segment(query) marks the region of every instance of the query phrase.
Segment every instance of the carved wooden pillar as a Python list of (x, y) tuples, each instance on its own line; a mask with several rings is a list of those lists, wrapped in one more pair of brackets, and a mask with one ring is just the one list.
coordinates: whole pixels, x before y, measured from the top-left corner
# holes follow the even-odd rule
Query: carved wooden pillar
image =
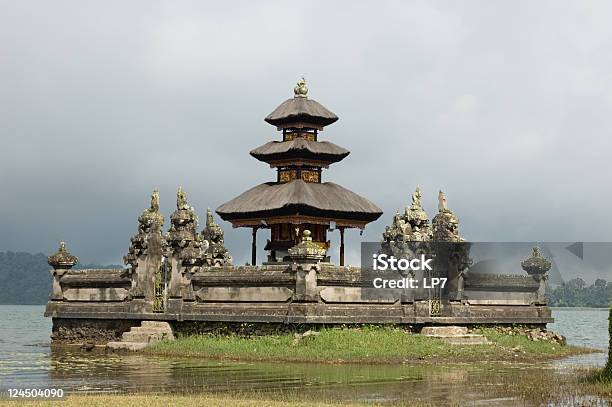
[(344, 227), (339, 227), (340, 237), (340, 252), (339, 256), (340, 260), (340, 266), (344, 266), (345, 261), (344, 256)]
[(256, 265), (256, 241), (257, 227), (253, 227), (252, 230), (252, 259), (251, 263), (253, 266)]

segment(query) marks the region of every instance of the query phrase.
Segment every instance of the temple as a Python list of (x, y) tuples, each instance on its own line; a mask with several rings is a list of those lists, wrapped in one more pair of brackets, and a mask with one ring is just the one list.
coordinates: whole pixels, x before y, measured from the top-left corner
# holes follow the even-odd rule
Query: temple
[[(398, 324), (415, 328), (434, 325), (522, 324), (543, 326), (553, 321), (547, 303), (545, 283), (551, 264), (536, 250), (506, 274), (471, 272), (470, 242), (461, 237), (459, 217), (450, 209), (445, 193), (439, 191), (437, 212), (431, 221), (423, 205), (421, 189), (417, 187), (411, 196), (411, 203), (402, 211), (397, 211), (378, 242), (364, 243), (362, 249), (371, 243), (374, 254), (383, 252), (410, 257), (425, 253), (432, 254), (435, 266), (432, 272), (423, 276), (449, 279), (445, 288), (371, 288), (367, 264), (357, 267), (344, 266), (344, 231), (348, 228), (362, 228), (381, 217), (382, 211), (370, 201), (337, 184), (322, 181), (323, 170), (346, 157), (350, 152), (330, 142), (319, 140), (320, 131), (337, 120), (337, 116), (308, 96), (306, 85), (302, 79), (294, 90), (295, 96), (284, 102), (264, 119), (282, 132), (282, 141), (271, 141), (251, 151), (251, 155), (276, 169), (276, 181), (260, 184), (217, 208), (218, 215), (235, 227), (251, 227), (253, 236), (251, 265), (235, 266), (225, 244), (223, 231), (210, 209), (205, 211), (205, 225), (200, 227), (197, 210), (188, 201), (187, 192), (180, 187), (176, 193), (176, 207), (165, 227), (166, 218), (160, 211), (160, 192), (154, 189), (148, 205), (138, 218), (137, 229), (124, 256), (125, 268), (74, 270), (78, 261), (62, 242), (57, 253), (48, 258), (53, 284), (45, 315), (53, 319), (53, 343), (95, 342), (111, 349), (138, 349), (153, 341), (196, 328), (204, 330), (215, 324), (307, 325), (362, 324)], [(270, 238), (265, 248), (269, 253), (267, 261), (257, 266), (255, 238), (258, 229), (271, 229)], [(328, 232), (338, 229), (340, 235), (339, 266), (330, 262)], [(397, 188), (400, 194), (410, 196), (410, 192)]]
[(309, 99), (306, 83), (302, 78), (294, 89), (294, 97), (285, 101), (266, 117), (265, 121), (282, 131), (282, 141), (271, 141), (251, 151), (253, 157), (268, 164), (277, 171), (276, 181), (260, 184), (219, 207), (217, 211), (221, 218), (232, 223), (233, 227), (252, 227), (252, 264), (256, 265), (256, 233), (259, 228), (271, 229), (271, 236), (264, 249), (270, 253), (267, 259), (269, 263), (288, 261), (288, 249), (300, 242), (304, 230), (310, 230), (312, 242), (326, 249), (330, 247), (326, 232), (335, 225), (340, 234), (339, 261), (344, 266), (344, 232), (346, 228), (364, 228), (367, 223), (374, 221), (382, 215), (382, 211), (370, 201), (339, 185), (331, 182), (322, 182), (322, 172), (332, 164), (340, 161), (349, 155), (349, 151), (330, 142), (319, 140), (319, 133), (327, 126), (337, 121), (338, 117), (315, 100)]

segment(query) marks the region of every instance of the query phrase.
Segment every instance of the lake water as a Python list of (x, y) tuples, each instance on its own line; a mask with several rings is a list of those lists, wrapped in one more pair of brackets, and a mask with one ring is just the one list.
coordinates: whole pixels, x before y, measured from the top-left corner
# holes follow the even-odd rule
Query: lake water
[[(247, 363), (149, 357), (138, 355), (99, 355), (77, 351), (71, 352), (52, 352), (49, 346), (51, 320), (43, 317), (44, 306), (0, 306), (0, 390), (11, 388), (61, 388), (68, 392), (160, 392), (237, 391), (244, 392), (259, 391), (290, 392), (308, 396), (353, 400), (385, 401), (415, 397), (437, 404), (447, 404), (450, 400), (473, 405), (513, 405), (516, 400), (495, 397), (487, 398), (486, 393), (477, 391), (480, 387), (500, 385), (502, 378), (533, 371), (569, 372), (574, 366), (600, 366), (605, 363), (606, 353), (598, 353), (556, 361), (533, 364), (503, 363), (490, 364), (414, 365), (343, 365), (264, 363)], [(556, 322), (549, 328), (566, 336), (569, 344), (584, 346), (606, 350), (608, 341), (607, 325), (608, 309), (552, 309)]]

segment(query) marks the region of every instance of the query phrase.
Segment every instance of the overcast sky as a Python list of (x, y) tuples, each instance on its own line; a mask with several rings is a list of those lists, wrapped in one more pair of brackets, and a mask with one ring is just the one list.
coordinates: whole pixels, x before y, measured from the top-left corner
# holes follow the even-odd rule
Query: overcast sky
[[(174, 208), (176, 188), (182, 184), (203, 221), (206, 207), (215, 208), (256, 184), (275, 179), (274, 170), (250, 157), (247, 151), (281, 135), (262, 119), (291, 94), (296, 81), (304, 74), (312, 97), (341, 117), (320, 136), (352, 151), (348, 158), (324, 171), (323, 177), (367, 197), (383, 209), (384, 215), (361, 235), (347, 231), (348, 263), (359, 262), (359, 240), (377, 240), (396, 209), (408, 204), (416, 184), (422, 187), (426, 211), (435, 215), (438, 188), (447, 192), (449, 206), (460, 217), (462, 234), (473, 241), (610, 241), (612, 197), (609, 178), (612, 171), (612, 5), (608, 2), (512, 1), (424, 2), (294, 2), (76, 1), (0, 1), (0, 250), (52, 253), (61, 238), (83, 262), (120, 263), (153, 187), (160, 188), (163, 211), (167, 219)], [(240, 265), (249, 259), (250, 231), (221, 222), (231, 254)], [(268, 235), (259, 233), (261, 250)]]

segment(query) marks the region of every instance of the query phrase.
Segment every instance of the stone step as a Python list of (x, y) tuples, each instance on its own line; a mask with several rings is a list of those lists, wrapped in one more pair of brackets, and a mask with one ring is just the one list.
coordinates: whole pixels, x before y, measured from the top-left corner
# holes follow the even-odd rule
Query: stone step
[(118, 350), (134, 351), (138, 351), (143, 349), (147, 347), (149, 343), (139, 342), (108, 342), (106, 346), (106, 350), (120, 351)]
[(169, 336), (174, 334), (173, 333), (171, 329), (162, 329), (152, 328), (134, 327), (130, 329), (130, 332), (147, 333), (151, 334), (162, 333), (169, 335)]
[(107, 350), (119, 350), (136, 351), (141, 350), (151, 343), (167, 339), (172, 341), (174, 338), (173, 332), (170, 323), (163, 321), (142, 321), (141, 326), (133, 327), (122, 335), (121, 341), (117, 342), (109, 342), (106, 347)]
[(131, 342), (155, 342), (172, 338), (166, 333), (146, 333), (130, 331), (126, 332), (122, 335), (122, 341)]
[(171, 330), (171, 326), (168, 322), (164, 321), (146, 321), (146, 320), (141, 322), (141, 327), (145, 328), (158, 328)]
[(429, 336), (440, 336), (449, 337), (454, 336), (467, 335), (468, 332), (467, 327), (461, 326), (428, 326), (421, 329), (421, 334)]

